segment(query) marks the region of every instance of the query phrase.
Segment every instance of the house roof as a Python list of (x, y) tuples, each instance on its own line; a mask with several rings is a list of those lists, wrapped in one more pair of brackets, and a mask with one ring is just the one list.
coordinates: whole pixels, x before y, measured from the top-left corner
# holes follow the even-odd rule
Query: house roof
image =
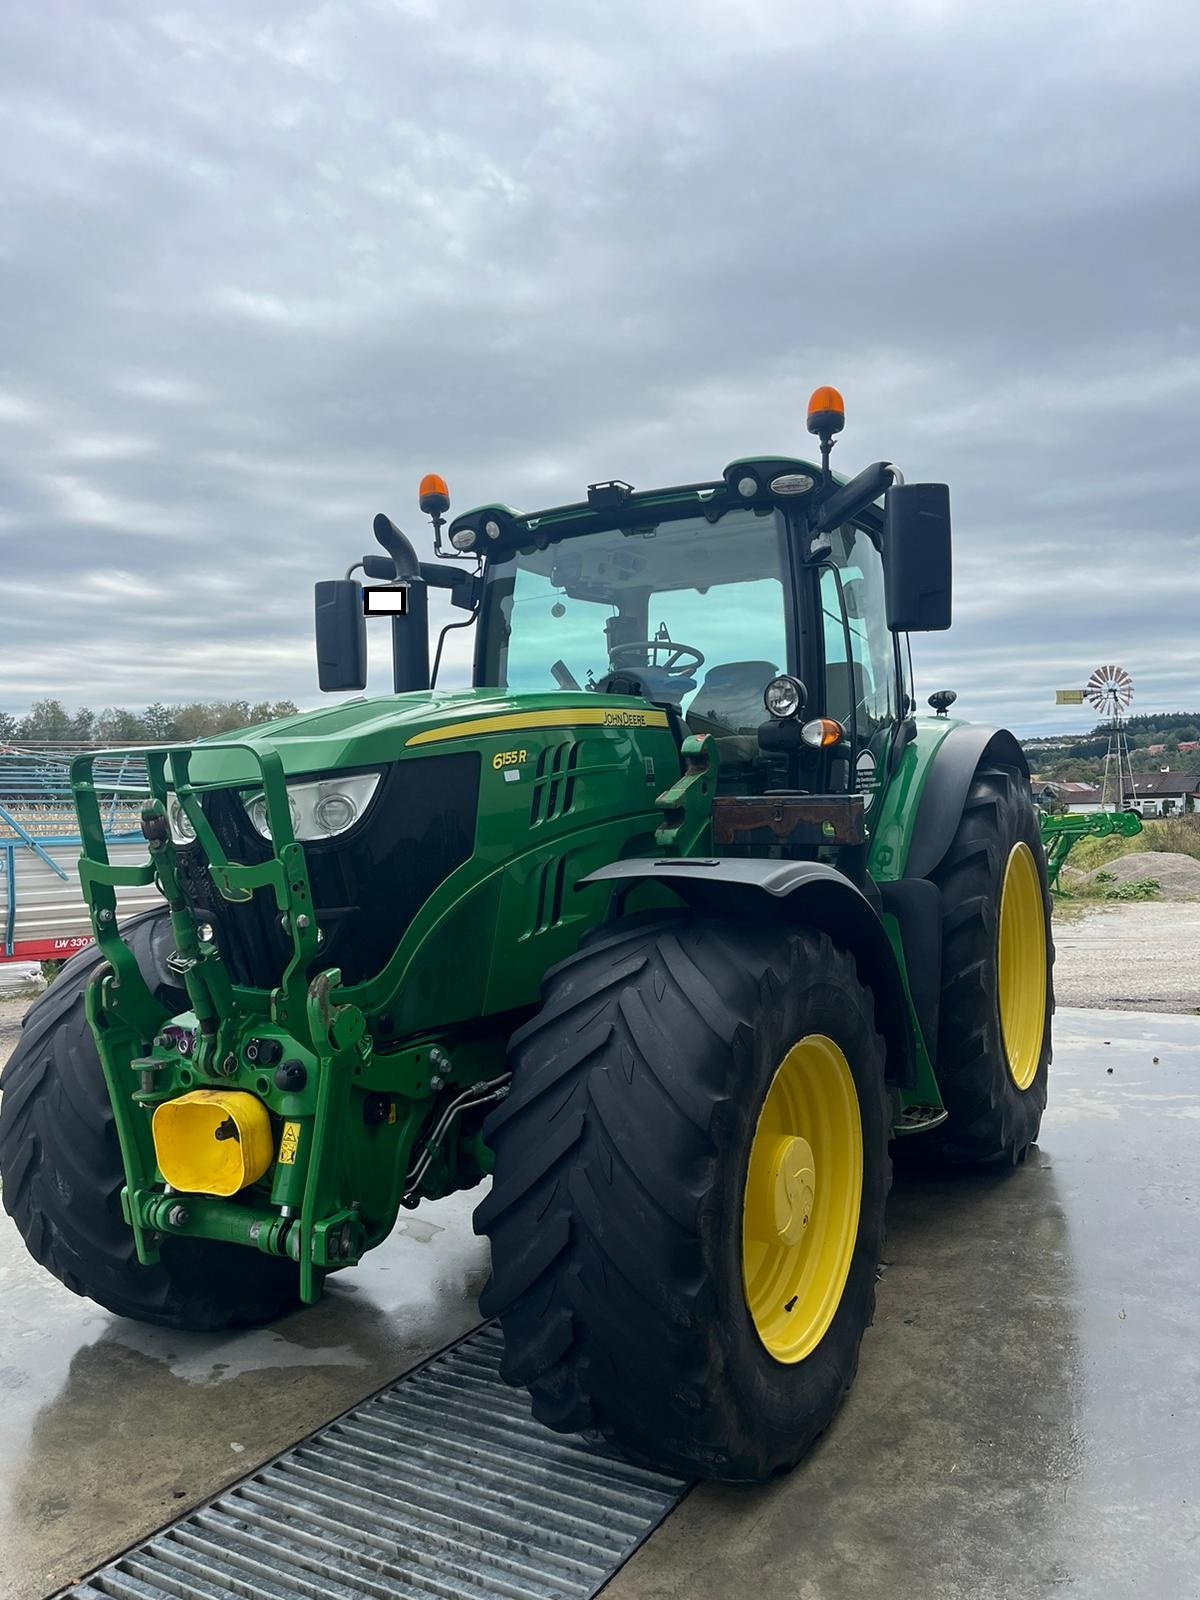
[(1134, 774), (1134, 790), (1137, 797), (1162, 797), (1192, 795), (1200, 792), (1200, 773), (1172, 772)]
[(1099, 799), (1100, 787), (1091, 783), (1075, 781), (1056, 781), (1047, 786), (1056, 791), (1065, 799), (1085, 800), (1093, 798)]
[[(1192, 796), (1200, 797), (1200, 773), (1172, 772), (1134, 774), (1134, 794), (1136, 798), (1158, 798)], [(1039, 791), (1050, 791), (1066, 802), (1084, 803), (1099, 802), (1102, 790), (1101, 785), (1085, 782), (1056, 780), (1038, 782)]]

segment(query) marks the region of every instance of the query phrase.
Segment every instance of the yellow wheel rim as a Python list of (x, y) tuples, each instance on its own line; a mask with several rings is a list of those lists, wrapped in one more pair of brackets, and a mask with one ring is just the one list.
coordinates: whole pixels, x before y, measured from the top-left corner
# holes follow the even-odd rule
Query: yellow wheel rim
[(1047, 950), (1043, 897), (1037, 868), (1031, 848), (1021, 841), (1011, 849), (1004, 875), (1000, 900), (997, 959), (1000, 1021), (1008, 1071), (1020, 1090), (1028, 1090), (1036, 1075), (1041, 1060), (1045, 1018)]
[(746, 1303), (761, 1341), (775, 1360), (791, 1364), (802, 1360), (818, 1347), (843, 1295), (857, 1238), (863, 1178), (862, 1134), (857, 1093), (845, 1055), (829, 1037), (815, 1033), (794, 1044), (778, 1067), (761, 1107), (750, 1152), (743, 1205), (743, 1283)]

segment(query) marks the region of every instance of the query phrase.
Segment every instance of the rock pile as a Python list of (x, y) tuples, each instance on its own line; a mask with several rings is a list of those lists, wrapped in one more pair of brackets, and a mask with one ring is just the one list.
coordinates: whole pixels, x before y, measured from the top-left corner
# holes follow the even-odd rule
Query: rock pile
[(1186, 855), (1167, 852), (1136, 852), (1115, 859), (1081, 878), (1093, 891), (1100, 892), (1135, 880), (1154, 879), (1160, 884), (1160, 898), (1167, 900), (1200, 900), (1200, 861)]

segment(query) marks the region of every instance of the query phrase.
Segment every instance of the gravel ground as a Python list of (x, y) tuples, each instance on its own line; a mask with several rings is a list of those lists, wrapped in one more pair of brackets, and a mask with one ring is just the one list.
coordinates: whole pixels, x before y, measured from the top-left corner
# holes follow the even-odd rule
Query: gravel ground
[[(1063, 1006), (1191, 1013), (1200, 1013), (1200, 901), (1166, 903), (1115, 903), (1098, 905), (1055, 922), (1055, 987), (1057, 1002)], [(13, 993), (19, 976), (11, 970), (0, 988), (0, 1067), (16, 1044), (22, 1018), (36, 992), (31, 984), (24, 993)]]
[(41, 990), (42, 986), (36, 966), (17, 963), (13, 964), (0, 964), (0, 1068), (4, 1063), (19, 1038), (21, 1020), (28, 1008)]
[(19, 1036), (21, 1018), (31, 1002), (31, 997), (17, 999), (13, 998), (0, 998), (0, 1067), (6, 1061)]
[(1057, 1003), (1064, 1006), (1193, 1013), (1200, 1012), (1200, 901), (1099, 904), (1054, 925), (1056, 949), (1055, 988)]

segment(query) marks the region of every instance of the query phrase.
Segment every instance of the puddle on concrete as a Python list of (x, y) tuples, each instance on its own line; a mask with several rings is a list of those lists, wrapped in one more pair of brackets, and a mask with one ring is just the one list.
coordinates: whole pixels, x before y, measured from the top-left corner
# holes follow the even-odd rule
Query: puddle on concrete
[(444, 1230), (437, 1225), (414, 1217), (409, 1217), (397, 1225), (394, 1234), (409, 1238), (419, 1243), (430, 1243)]
[(340, 1281), (334, 1278), (321, 1302), (268, 1328), (213, 1335), (180, 1333), (118, 1319), (57, 1284), (29, 1258), (8, 1217), (0, 1213), (0, 1600), (35, 1600), (246, 1472), (464, 1332), (478, 1321), (477, 1297), (487, 1274), (487, 1242), (474, 1236), (470, 1219), (479, 1194), (453, 1196), (405, 1218), (401, 1229)]
[(316, 1348), (292, 1341), (269, 1329), (247, 1330), (223, 1339), (203, 1334), (187, 1336), (176, 1333), (166, 1334), (165, 1340), (172, 1348), (164, 1349), (164, 1331), (133, 1323), (123, 1322), (111, 1333), (112, 1341), (162, 1363), (175, 1376), (190, 1384), (220, 1384), (248, 1373), (288, 1367), (367, 1366), (367, 1357), (347, 1344)]

